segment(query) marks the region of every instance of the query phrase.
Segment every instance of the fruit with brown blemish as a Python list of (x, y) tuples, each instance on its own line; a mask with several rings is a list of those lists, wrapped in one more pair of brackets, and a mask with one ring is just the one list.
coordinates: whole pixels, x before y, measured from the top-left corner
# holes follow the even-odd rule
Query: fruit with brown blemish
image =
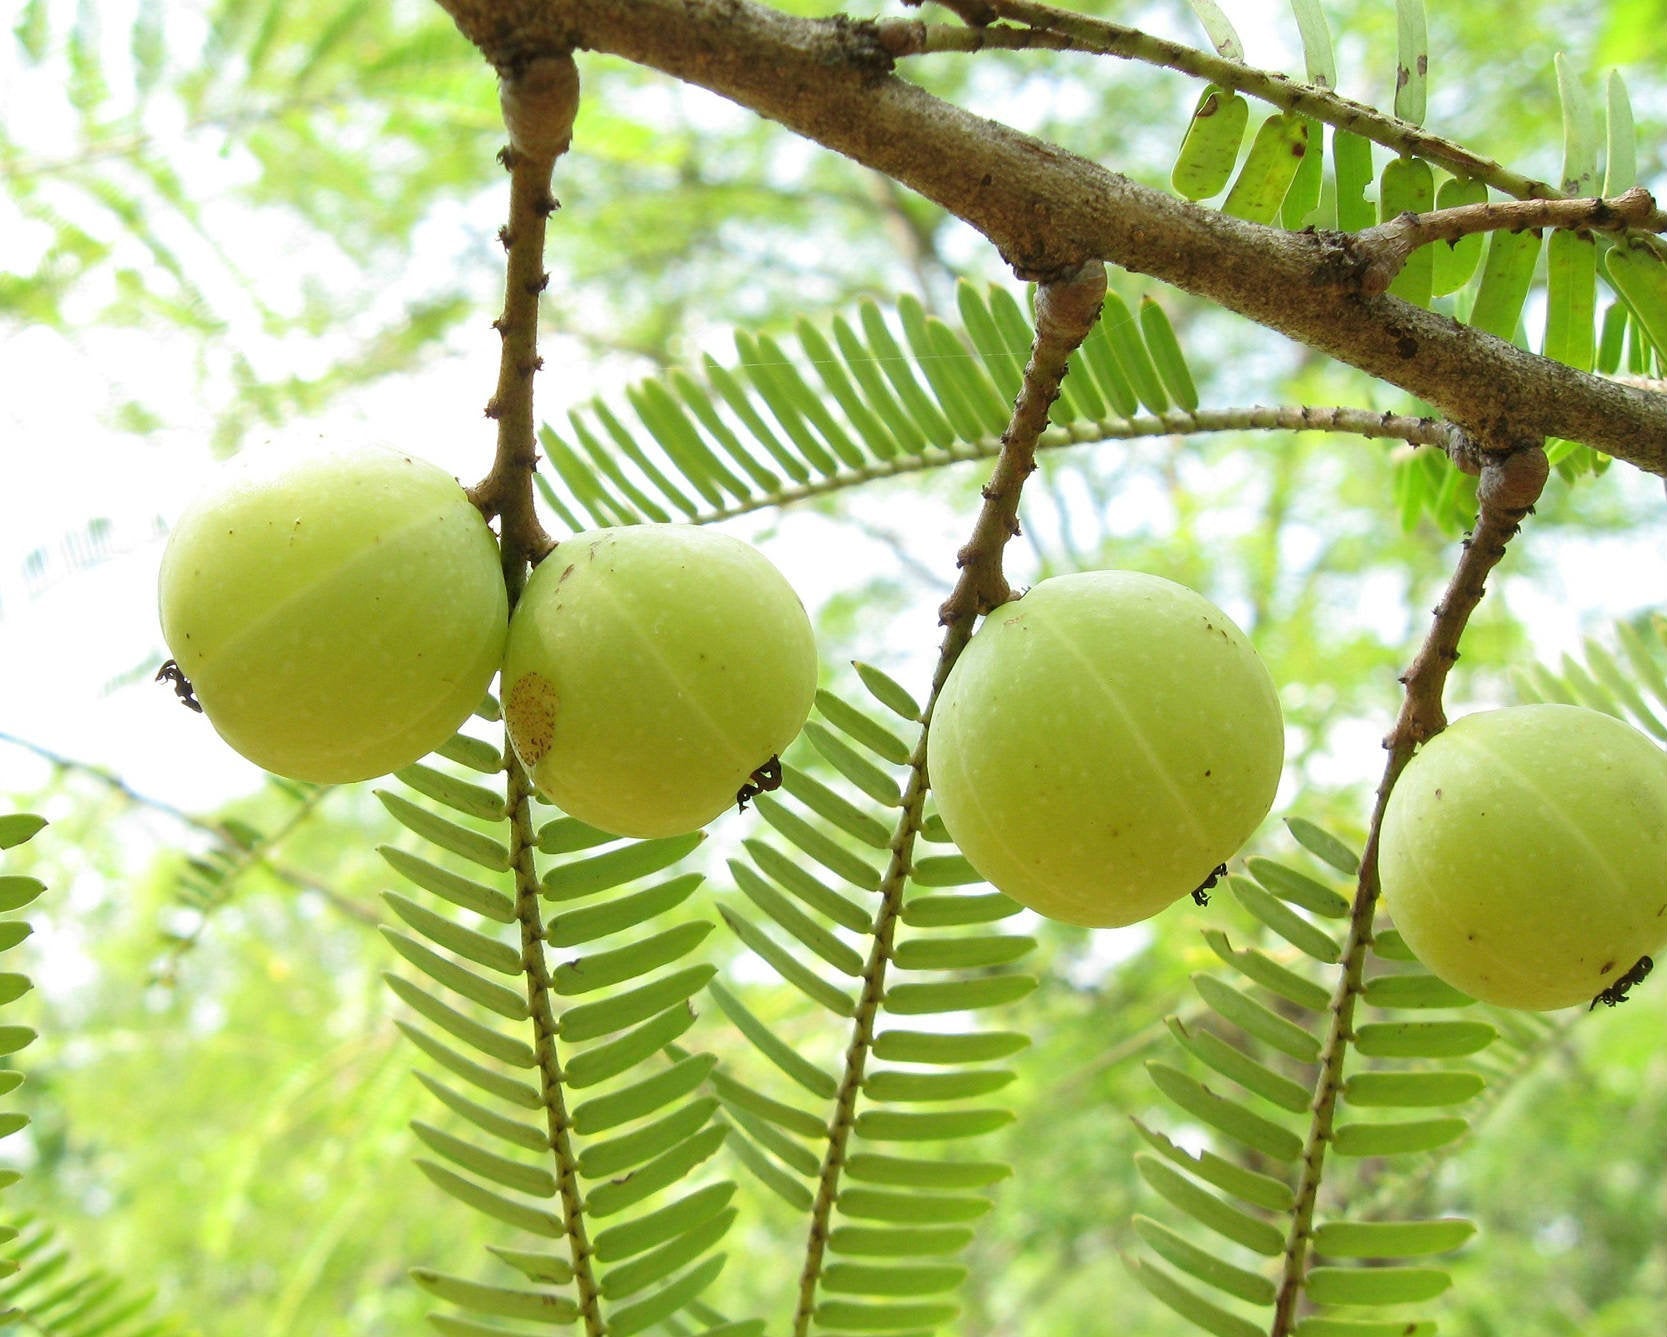
[(163, 638), (211, 723), (233, 749), (276, 775), (334, 784), (371, 778), (408, 765), (444, 743), (483, 700), (502, 655), (509, 613), (497, 546), (484, 520), (455, 479), (435, 466), (391, 449), (260, 451), (235, 459), (205, 493), (188, 506), (171, 532), (160, 566), (159, 598)]
[(1242, 631), (1202, 595), (1162, 577), (1128, 571), (1098, 571), (1050, 578), (989, 615), (956, 662), (935, 705), (929, 733), (929, 772), (940, 815), (972, 866), (995, 886), (1046, 917), (1084, 926), (1117, 926), (1143, 920), (1199, 887), (1248, 838), (1272, 806), (1283, 761), (1283, 720), (1272, 677)]
[(645, 838), (698, 830), (735, 803), (741, 787), (795, 738), (808, 714), (816, 686), (816, 650), (809, 618), (788, 581), (756, 548), (718, 531), (683, 525), (644, 525), (583, 532), (561, 541), (531, 574), (513, 615), (503, 670), (505, 720), (514, 749), (537, 789), (571, 816), (614, 834)]
[(1424, 745), (1399, 776), (1385, 808), (1378, 861), (1385, 906), (1410, 949), (1432, 973), (1480, 1001), (1542, 1011), (1590, 1001), (1667, 942), (1667, 756), (1643, 734), (1609, 715), (1570, 705), (1538, 704), (1482, 712), (1461, 718)]

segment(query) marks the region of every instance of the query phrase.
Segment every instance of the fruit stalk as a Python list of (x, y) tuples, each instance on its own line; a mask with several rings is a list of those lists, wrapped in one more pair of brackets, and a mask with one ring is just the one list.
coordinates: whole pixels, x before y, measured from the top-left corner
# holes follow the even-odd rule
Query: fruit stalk
[(1022, 383), (990, 481), (981, 489), (984, 500), (970, 539), (956, 554), (960, 576), (953, 591), (940, 607), (940, 623), (947, 627), (961, 626), (963, 643), (973, 618), (1009, 601), (1014, 595), (1002, 571), (1002, 555), (1006, 542), (1019, 533), (1018, 504), (1023, 483), (1035, 469), (1036, 445), (1067, 370), (1068, 361), (1098, 320), (1106, 289), (1105, 265), (1091, 261), (1057, 280), (1040, 284), (1036, 299), (1036, 333)]
[(509, 219), (498, 235), (507, 255), (505, 300), (502, 314), (494, 323), (502, 343), (497, 387), (484, 412), (497, 423), (496, 453), (491, 471), (469, 494), (487, 517), (499, 516), (504, 572), (512, 597), (518, 593), (528, 563), (538, 560), (553, 544), (535, 513), (532, 480), (537, 457), (533, 408), (533, 377), (543, 364), (537, 350), (539, 297), (549, 282), (543, 258), (548, 217), (559, 207), (550, 189), (555, 160), (568, 148), (578, 96), (578, 76), (570, 55), (543, 56), (500, 74), (500, 98), (510, 142), (499, 156), (511, 179)]
[(1288, 1337), (1295, 1327), (1327, 1144), (1332, 1134), (1357, 1001), (1364, 988), (1363, 967), (1379, 896), (1378, 853), (1384, 811), (1390, 792), (1418, 745), (1446, 726), (1442, 695), (1447, 676), (1459, 656), (1458, 644), (1469, 618), (1485, 593), (1485, 582), (1537, 499), (1549, 473), (1543, 448), (1536, 443), (1495, 450), (1475, 450), (1454, 461), (1463, 469), (1480, 473), (1478, 520), (1473, 533), (1464, 540), (1460, 556), (1424, 642), (1401, 680), (1405, 690), (1399, 716), (1383, 743), (1388, 755), (1372, 811), (1336, 989), (1329, 1005), (1330, 1016), (1311, 1108), (1310, 1129), (1302, 1156), (1270, 1337)]

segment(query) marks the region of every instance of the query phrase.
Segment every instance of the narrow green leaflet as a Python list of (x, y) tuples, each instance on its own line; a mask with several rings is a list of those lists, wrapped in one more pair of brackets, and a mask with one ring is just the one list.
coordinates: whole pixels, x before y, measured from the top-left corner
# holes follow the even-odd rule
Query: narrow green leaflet
[(1272, 224), (1279, 218), (1281, 207), (1309, 149), (1310, 119), (1294, 113), (1282, 112), (1269, 117), (1259, 128), (1237, 177), (1222, 206), (1223, 213), (1257, 223)]
[(1604, 256), (1605, 271), (1612, 285), (1626, 301), (1636, 319), (1656, 349), (1667, 349), (1667, 264), (1652, 248), (1641, 242), (1623, 241), (1609, 247)]
[(1242, 95), (1209, 84), (1201, 94), (1190, 121), (1171, 174), (1171, 185), (1181, 197), (1194, 201), (1210, 198), (1225, 190), (1231, 178), (1248, 123), (1249, 104)]
[(1128, 1263), (1135, 1278), (1155, 1298), (1213, 1337), (1263, 1337), (1265, 1330), (1193, 1291), (1162, 1269), (1144, 1260), (1134, 1259)]
[(1338, 226), (1340, 230), (1354, 232), (1373, 226), (1378, 220), (1376, 206), (1365, 196), (1374, 179), (1371, 141), (1349, 132), (1333, 129), (1332, 148), (1336, 182)]
[[(1439, 296), (1454, 292), (1470, 281), (1481, 259), (1484, 238), (1478, 233), (1473, 233), (1452, 244), (1438, 243), (1431, 246), (1432, 258), (1431, 288), (1434, 295)], [(1488, 196), (1486, 183), (1476, 179), (1453, 177), (1443, 181), (1436, 193), (1436, 208), (1443, 210), (1486, 203)]]
[(1596, 116), (1590, 100), (1578, 76), (1563, 53), (1559, 51), (1554, 58), (1563, 124), (1564, 155), (1561, 188), (1566, 194), (1577, 197), (1590, 195), (1597, 189), (1597, 169), (1600, 138)]
[(1625, 192), (1637, 183), (1637, 151), (1634, 119), (1629, 95), (1619, 71), (1611, 70), (1606, 83), (1606, 127), (1605, 174), (1602, 194), (1611, 198)]
[(1189, 6), (1195, 14), (1212, 44), (1220, 55), (1228, 60), (1242, 63), (1244, 59), (1244, 49), (1242, 41), (1230, 21), (1214, 0), (1188, 0)]
[(1328, 23), (1318, 0), (1292, 0), (1292, 5), (1303, 47), (1307, 78), (1310, 83), (1322, 88), (1335, 88), (1337, 80), (1334, 54)]
[[(1380, 184), (1380, 214), (1385, 222), (1405, 212), (1422, 213), (1434, 208), (1436, 201), (1433, 168), (1423, 159), (1402, 157), (1391, 160), (1385, 167)], [(1412, 253), (1388, 290), (1394, 295), (1421, 306), (1428, 306), (1431, 300), (1435, 251), (1432, 246), (1423, 246)]]
[(1189, 368), (1174, 330), (1162, 306), (1149, 296), (1143, 296), (1140, 302), (1140, 323), (1145, 342), (1161, 381), (1177, 405), (1188, 412), (1195, 412), (1199, 406), (1199, 397)]
[(1480, 287), (1468, 317), (1468, 324), (1509, 341), (1514, 340), (1520, 318), (1532, 281), (1542, 239), (1539, 230), (1527, 230), (1520, 232), (1496, 231), (1489, 234)]
[(1414, 125), (1422, 125), (1426, 111), (1429, 55), (1425, 6), (1423, 0), (1397, 0), (1397, 35), (1398, 49), (1395, 81), (1394, 112), (1397, 117)]

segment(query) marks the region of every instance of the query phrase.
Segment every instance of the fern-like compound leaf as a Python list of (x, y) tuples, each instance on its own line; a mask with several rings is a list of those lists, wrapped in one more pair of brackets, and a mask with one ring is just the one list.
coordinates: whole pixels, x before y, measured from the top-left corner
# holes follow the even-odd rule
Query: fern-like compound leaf
[[(410, 973), (389, 973), (389, 986), (417, 1019), (400, 1027), (444, 1074), (420, 1073), (443, 1118), (414, 1121), (413, 1132), (427, 1153), (416, 1164), (440, 1191), (515, 1232), (550, 1240), (551, 1253), (505, 1247), (498, 1257), (534, 1288), (418, 1270), (417, 1281), (454, 1310), (430, 1316), (442, 1332), (508, 1331), (501, 1321), (624, 1326), (658, 1323), (686, 1310), (723, 1265), (715, 1250), (730, 1219), (717, 1210), (687, 1215), (688, 1186), (721, 1146), (729, 1130), (715, 1119), (719, 1101), (704, 1091), (716, 1060), (675, 1048), (693, 1019), (691, 1001), (716, 968), (692, 959), (714, 926), (700, 917), (679, 917), (702, 878), (673, 868), (698, 846), (700, 837), (627, 842), (559, 818), (535, 830), (526, 792), (512, 781), (507, 804), (438, 761), (403, 772), (408, 794), (383, 794), (384, 807), (430, 847), (419, 853), (387, 848), (388, 863), (431, 901), (389, 891), (385, 898), (404, 925), (384, 932)], [(622, 1281), (608, 1288), (609, 1270), (589, 1244), (592, 1222), (616, 1229), (639, 1225), (650, 1239)], [(541, 875), (533, 860), (538, 846), (555, 850)], [(463, 773), (481, 750), (459, 746)], [(613, 1257), (626, 1258), (625, 1235), (614, 1235)]]
[[(1237, 901), (1266, 935), (1240, 948), (1221, 926), (1204, 930), (1206, 942), (1236, 980), (1201, 974), (1193, 980), (1214, 1021), (1203, 1028), (1172, 1017), (1168, 1025), (1182, 1052), (1225, 1088), (1163, 1059), (1146, 1065), (1159, 1090), (1220, 1149), (1193, 1154), (1137, 1122), (1152, 1151), (1136, 1158), (1146, 1184), (1192, 1225), (1222, 1238), (1218, 1248), (1158, 1220), (1145, 1220), (1136, 1228), (1156, 1259), (1133, 1262), (1134, 1274), (1153, 1295), (1206, 1333), (1352, 1331), (1350, 1323), (1376, 1324), (1378, 1306), (1430, 1302), (1450, 1284), (1445, 1271), (1418, 1261), (1461, 1247), (1472, 1232), (1466, 1221), (1356, 1219), (1348, 1212), (1327, 1216), (1327, 1183), (1353, 1175), (1363, 1159), (1438, 1155), (1464, 1138), (1471, 1124), (1456, 1107), (1480, 1093), (1483, 1076), (1450, 1061), (1479, 1054), (1498, 1034), (1493, 1025), (1451, 1015), (1473, 1003), (1418, 967), (1398, 935), (1385, 926), (1370, 938), (1372, 965), (1364, 971), (1365, 941), (1338, 942), (1320, 925), (1351, 918), (1347, 899), (1327, 878), (1360, 865), (1355, 851), (1319, 828), (1300, 822), (1292, 830), (1319, 866), (1309, 869), (1258, 856), (1230, 880)], [(1341, 999), (1370, 1018), (1330, 1028)], [(1353, 1070), (1338, 1089), (1326, 1074), (1341, 1070), (1345, 1044)], [(1299, 1323), (1287, 1301), (1298, 1289), (1307, 1306)], [(1259, 1259), (1279, 1259), (1274, 1280)]]

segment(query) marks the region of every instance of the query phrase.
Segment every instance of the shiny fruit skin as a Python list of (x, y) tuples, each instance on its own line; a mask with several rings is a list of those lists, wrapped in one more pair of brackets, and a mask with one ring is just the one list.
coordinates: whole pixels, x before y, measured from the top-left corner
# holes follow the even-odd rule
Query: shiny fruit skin
[(572, 817), (614, 834), (643, 838), (698, 830), (736, 802), (739, 787), (794, 739), (808, 715), (816, 687), (816, 647), (809, 618), (788, 581), (758, 550), (730, 536), (701, 527), (666, 524), (584, 531), (560, 542), (530, 576), (513, 615), (503, 672), (505, 718), (514, 750), (539, 790)]
[(507, 599), (496, 542), (456, 479), (435, 466), (389, 449), (258, 451), (237, 458), (181, 516), (166, 544), (158, 580), (163, 637), (215, 728), (235, 751), (271, 772), (304, 782), (341, 783), (371, 778), (408, 765), (444, 743), (486, 696), (507, 634)]
[(1378, 867), (1386, 907), (1411, 950), (1434, 975), (1481, 1001), (1522, 1009), (1547, 1010), (1588, 1002), (1637, 962), (1667, 944), (1667, 756), (1628, 724), (1594, 711), (1569, 705), (1541, 704), (1486, 711), (1461, 718), (1424, 745), (1398, 778), (1385, 808)]
[(968, 861), (993, 885), (1045, 917), (1088, 927), (1120, 926), (1144, 920), (1196, 888), (1249, 837), (1273, 804), (1283, 761), (1283, 725), (1275, 685), (1243, 633), (1215, 606), (1192, 590), (1161, 577), (1128, 571), (1096, 571), (1050, 578), (989, 615), (954, 665), (935, 706), (929, 732), (929, 771), (940, 814)]

